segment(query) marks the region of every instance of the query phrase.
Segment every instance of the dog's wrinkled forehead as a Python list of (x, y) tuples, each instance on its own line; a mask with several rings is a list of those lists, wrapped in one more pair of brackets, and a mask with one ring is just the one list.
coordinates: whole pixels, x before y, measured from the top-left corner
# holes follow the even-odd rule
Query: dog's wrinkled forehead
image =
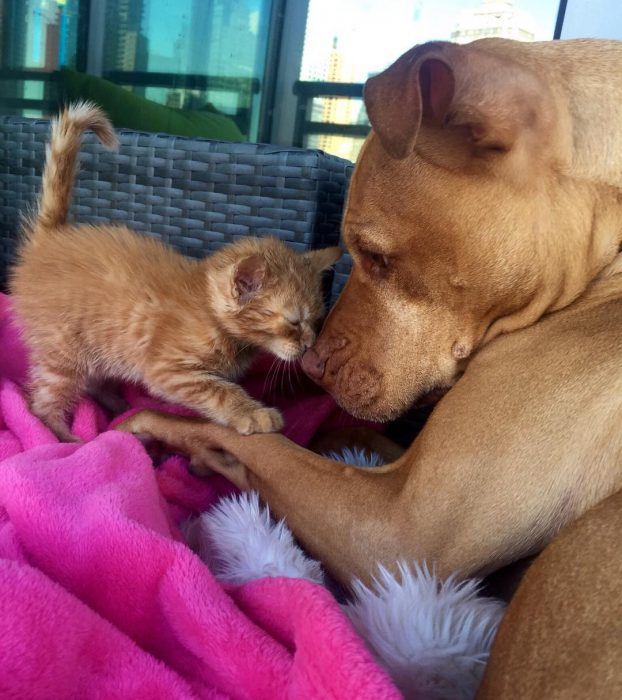
[[(407, 255), (413, 252), (413, 247), (425, 242), (427, 252), (445, 247), (457, 228), (456, 213), (451, 203), (464, 197), (466, 207), (470, 202), (470, 195), (457, 190), (451, 173), (444, 171), (415, 156), (407, 160), (394, 160), (385, 151), (378, 136), (372, 132), (362, 150), (352, 182), (343, 225), (344, 241), (352, 253), (359, 247), (375, 253), (390, 255)], [(421, 239), (428, 235), (433, 236), (429, 243)]]
[(408, 159), (416, 149), (420, 156), (449, 169), (467, 168), (475, 162), (478, 168), (487, 162), (497, 163), (500, 156), (522, 147), (547, 151), (552, 145), (548, 138), (556, 118), (554, 103), (549, 88), (532, 69), (490, 49), (492, 45), (479, 42), (466, 46), (434, 41), (410, 50), (383, 72), (367, 81), (364, 92), (365, 105), (374, 132), (388, 155), (395, 160)]

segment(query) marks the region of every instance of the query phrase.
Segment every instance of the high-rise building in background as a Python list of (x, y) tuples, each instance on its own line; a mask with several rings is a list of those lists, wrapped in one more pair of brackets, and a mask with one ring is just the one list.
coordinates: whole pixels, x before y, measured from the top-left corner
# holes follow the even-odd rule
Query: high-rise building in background
[[(313, 120), (336, 124), (351, 124), (356, 118), (356, 103), (352, 100), (345, 98), (333, 97), (315, 98), (315, 101)], [(323, 80), (329, 82), (351, 82), (353, 78), (353, 70), (347, 63), (344, 54), (339, 50), (338, 38), (334, 36), (331, 50), (326, 59), (324, 65), (317, 70)], [(323, 150), (347, 158), (351, 157), (354, 144), (352, 138), (335, 135), (321, 134), (318, 139), (318, 147)]]
[[(352, 82), (354, 78), (354, 70), (347, 62), (346, 57), (339, 47), (338, 37), (333, 37), (330, 52), (317, 55), (314, 63), (308, 63), (306, 70), (305, 79), (326, 82)], [(310, 120), (317, 122), (350, 124), (356, 113), (353, 101), (347, 98), (331, 97), (317, 97), (312, 100)], [(321, 134), (310, 138), (309, 145), (346, 158), (351, 156), (353, 145), (353, 139), (337, 135)]]
[(59, 66), (70, 66), (75, 67), (77, 51), (78, 27), (78, 20), (80, 0), (63, 0), (60, 15), (59, 46)]
[(41, 6), (47, 5), (46, 12), (40, 11), (38, 16), (43, 18), (45, 31), (40, 33), (43, 42), (44, 68), (51, 71), (63, 66), (75, 66), (77, 45), (78, 7), (79, 0), (50, 0), (41, 2)]
[(3, 67), (11, 68), (19, 67), (35, 69), (56, 70), (60, 66), (75, 64), (77, 41), (78, 9), (79, 0), (0, 0), (0, 54)]
[[(43, 68), (50, 70), (57, 67), (58, 45), (58, 19), (59, 9), (56, 0), (30, 0), (25, 7), (28, 25), (26, 48), (26, 60), (25, 65), (30, 68)], [(52, 49), (55, 53), (53, 57), (47, 49), (48, 40), (52, 43)]]
[(2, 66), (6, 68), (19, 68), (26, 66), (27, 15), (24, 11), (24, 3), (20, 0), (0, 0), (0, 20), (1, 24), (0, 31), (1, 52)]
[[(23, 3), (18, 0), (0, 0), (0, 55), (3, 68), (20, 68), (25, 66), (26, 62), (27, 17), (23, 10)], [(3, 86), (3, 97), (9, 99), (14, 98), (18, 99), (24, 97), (24, 81), (6, 81)]]
[(115, 31), (105, 34), (103, 60), (104, 70), (135, 71), (143, 71), (147, 69), (148, 55), (148, 42), (143, 30), (144, 0), (107, 0), (106, 9), (106, 26), (115, 28)]
[(169, 90), (166, 95), (166, 99), (165, 104), (169, 107), (173, 108), (178, 109), (182, 107), (182, 92), (179, 90)]
[[(63, 65), (75, 66), (77, 48), (78, 0), (0, 0), (0, 61), (4, 68), (20, 68), (53, 72)], [(3, 84), (2, 98), (23, 98), (31, 100), (38, 100), (44, 98), (45, 86), (42, 81), (7, 80)], [(28, 109), (23, 112), (28, 115)]]
[[(374, 42), (373, 32), (387, 20), (387, 0), (351, 0), (340, 2), (337, 10), (341, 19), (338, 24), (331, 22), (329, 4), (324, 0), (310, 0), (300, 79), (304, 81), (341, 82), (363, 83), (374, 71), (379, 72), (395, 58), (393, 45), (389, 42)], [(333, 124), (364, 125), (368, 123), (362, 100), (336, 97), (319, 97), (312, 100), (309, 119)], [(432, 0), (406, 0), (392, 4), (390, 10), (393, 30), (398, 27), (402, 38), (409, 47), (422, 37), (420, 29), (425, 7)], [(333, 134), (308, 135), (305, 144), (351, 160), (356, 160), (364, 138)], [(366, 22), (360, 23), (361, 16), (366, 16)], [(336, 31), (330, 35), (331, 25)]]
[(531, 41), (535, 39), (537, 29), (533, 17), (515, 7), (513, 0), (483, 0), (479, 6), (473, 9), (463, 11), (457, 24), (450, 36), (451, 40), (457, 43), (466, 43), (478, 39), (488, 37), (500, 37), (524, 41)]
[(41, 37), (43, 46), (44, 60), (44, 68), (51, 71), (57, 69), (59, 65), (60, 33), (60, 25), (59, 18), (60, 12), (57, 7), (51, 21), (44, 22), (44, 32), (41, 33)]

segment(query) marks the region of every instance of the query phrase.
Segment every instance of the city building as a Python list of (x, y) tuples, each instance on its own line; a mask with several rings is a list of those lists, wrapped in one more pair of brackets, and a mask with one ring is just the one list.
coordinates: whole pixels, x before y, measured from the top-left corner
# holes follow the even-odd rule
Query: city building
[(42, 50), (44, 57), (44, 69), (52, 71), (62, 66), (75, 65), (78, 17), (78, 0), (49, 0), (41, 3), (41, 8), (35, 16), (44, 22), (44, 31), (39, 33), (42, 42)]
[[(343, 52), (339, 50), (338, 37), (333, 37), (331, 51), (327, 54), (321, 54), (321, 58), (316, 62), (308, 66), (305, 79), (310, 80), (341, 83), (346, 82), (353, 82), (355, 78), (355, 71), (353, 66), (348, 64)], [(347, 98), (333, 97), (318, 97), (313, 100), (310, 119), (313, 121), (334, 124), (351, 124), (356, 123), (360, 105), (355, 101)], [(355, 158), (359, 147), (359, 139), (329, 134), (321, 134), (309, 138), (309, 145), (339, 156), (350, 159)]]
[(513, 0), (483, 0), (479, 7), (462, 12), (456, 27), (450, 36), (451, 40), (457, 43), (467, 43), (474, 40), (486, 37), (500, 37), (529, 42), (535, 39), (537, 31), (534, 19), (527, 13), (515, 7)]
[(148, 41), (143, 31), (144, 0), (107, 0), (106, 9), (106, 26), (115, 27), (115, 31), (106, 33), (104, 44), (103, 66), (105, 71), (142, 71), (147, 70), (148, 56)]
[(27, 15), (24, 11), (23, 4), (17, 0), (0, 0), (0, 38), (2, 66), (6, 68), (18, 68), (26, 66), (26, 41), (28, 33), (27, 28)]
[[(330, 97), (317, 98), (318, 106), (321, 111), (320, 121), (335, 124), (351, 124), (355, 120), (356, 114), (354, 101), (346, 98)], [(338, 50), (338, 38), (334, 36), (331, 50), (327, 58), (324, 70), (324, 80), (330, 82), (351, 82), (353, 78), (353, 70), (347, 66), (343, 53)], [(349, 158), (352, 151), (352, 139), (328, 134), (321, 134), (318, 140), (318, 148), (343, 157)]]

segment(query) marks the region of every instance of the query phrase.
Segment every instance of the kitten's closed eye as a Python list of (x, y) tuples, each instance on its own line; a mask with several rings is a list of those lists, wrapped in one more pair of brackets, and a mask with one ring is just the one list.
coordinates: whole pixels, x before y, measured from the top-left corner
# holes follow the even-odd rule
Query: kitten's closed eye
[(293, 327), (297, 328), (301, 327), (303, 315), (300, 311), (294, 310), (290, 310), (279, 313), (279, 316), (288, 324)]

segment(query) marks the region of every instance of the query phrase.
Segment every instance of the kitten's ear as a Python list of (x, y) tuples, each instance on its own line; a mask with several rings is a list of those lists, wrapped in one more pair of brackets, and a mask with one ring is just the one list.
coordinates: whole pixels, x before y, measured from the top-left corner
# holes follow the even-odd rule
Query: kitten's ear
[(240, 303), (244, 304), (248, 302), (263, 286), (267, 270), (266, 260), (260, 255), (256, 254), (243, 259), (236, 265), (234, 273), (234, 288), (237, 296)]
[(327, 248), (307, 251), (304, 254), (306, 258), (318, 272), (324, 271), (336, 263), (342, 255), (342, 250), (338, 247)]

